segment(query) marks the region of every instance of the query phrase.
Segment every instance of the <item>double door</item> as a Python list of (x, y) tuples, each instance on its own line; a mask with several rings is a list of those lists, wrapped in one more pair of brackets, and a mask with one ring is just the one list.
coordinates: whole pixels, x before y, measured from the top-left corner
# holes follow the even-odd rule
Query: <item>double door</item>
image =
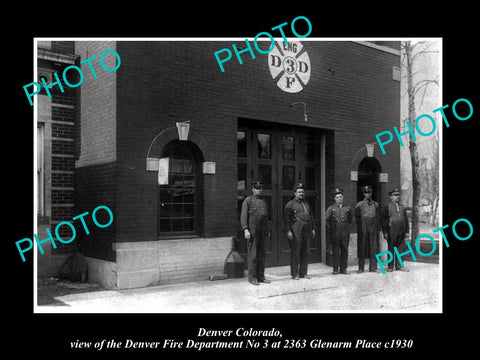
[[(238, 184), (237, 188), (238, 218), (240, 218), (240, 211), (243, 200), (252, 193), (251, 181), (261, 180), (264, 185), (262, 196), (266, 202), (269, 212), (268, 222), (270, 233), (267, 245), (267, 252), (266, 265), (271, 266), (289, 265), (290, 261), (290, 248), (283, 222), (284, 206), (294, 196), (293, 188), (296, 183), (301, 182), (305, 185), (306, 199), (309, 203), (314, 216), (317, 230), (320, 229), (320, 138), (314, 129), (256, 122), (239, 122), (237, 134), (238, 158)], [(316, 262), (320, 260), (320, 230), (310, 244), (310, 262)], [(240, 223), (238, 224), (239, 251), (245, 256), (246, 252), (245, 242)]]

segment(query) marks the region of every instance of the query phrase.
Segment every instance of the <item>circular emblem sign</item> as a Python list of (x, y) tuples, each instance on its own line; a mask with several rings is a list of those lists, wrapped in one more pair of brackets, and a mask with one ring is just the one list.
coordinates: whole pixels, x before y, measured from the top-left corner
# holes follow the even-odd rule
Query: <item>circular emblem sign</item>
[(268, 65), (273, 79), (277, 81), (277, 86), (285, 92), (294, 93), (300, 92), (309, 82), (311, 70), (310, 60), (307, 52), (303, 49), (303, 45), (299, 42), (295, 42), (289, 41), (287, 45), (283, 42), (277, 42), (275, 48), (268, 54)]

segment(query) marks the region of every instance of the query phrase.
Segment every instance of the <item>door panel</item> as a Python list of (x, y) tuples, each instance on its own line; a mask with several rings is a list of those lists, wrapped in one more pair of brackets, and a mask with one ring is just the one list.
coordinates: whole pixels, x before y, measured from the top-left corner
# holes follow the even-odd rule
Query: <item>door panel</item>
[[(266, 202), (269, 208), (268, 225), (270, 235), (268, 239), (267, 246), (266, 266), (273, 266), (277, 265), (277, 242), (273, 240), (277, 239), (277, 227), (272, 225), (276, 223), (277, 214), (272, 208), (272, 204), (275, 200), (276, 194), (276, 184), (272, 175), (276, 173), (276, 161), (277, 156), (276, 149), (276, 138), (272, 129), (266, 130), (260, 130), (256, 129), (251, 131), (252, 145), (252, 160), (251, 164), (252, 170), (252, 181), (259, 180), (263, 182), (264, 187), (262, 192), (262, 196)], [(250, 191), (251, 194), (251, 186)]]
[[(290, 247), (283, 225), (283, 211), (286, 203), (293, 198), (293, 188), (294, 184), (301, 181), (306, 185), (306, 196), (315, 216), (317, 231), (317, 237), (312, 242), (310, 248), (310, 262), (320, 261), (320, 222), (319, 215), (320, 197), (319, 199), (320, 189), (319, 138), (312, 137), (314, 130), (268, 124), (263, 125), (259, 122), (252, 126), (238, 126), (238, 186), (237, 190), (239, 215), (243, 199), (251, 193), (251, 182), (258, 179), (264, 183), (264, 189), (262, 195), (267, 203), (269, 214), (269, 222), (270, 238), (268, 239), (267, 250), (266, 266), (273, 266), (288, 265), (290, 261)], [(246, 258), (245, 241), (240, 223), (238, 237), (240, 241), (237, 250)]]

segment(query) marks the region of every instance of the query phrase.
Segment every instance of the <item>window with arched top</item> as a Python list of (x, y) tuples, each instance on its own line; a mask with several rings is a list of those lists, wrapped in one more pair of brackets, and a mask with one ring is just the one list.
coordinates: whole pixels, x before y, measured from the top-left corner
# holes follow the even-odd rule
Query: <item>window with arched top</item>
[(198, 154), (193, 147), (187, 143), (185, 144), (179, 141), (173, 141), (164, 148), (161, 157), (169, 159), (168, 174), (168, 184), (164, 185), (159, 185), (159, 206), (158, 233), (159, 237), (166, 237), (192, 235), (190, 236), (200, 235), (202, 231), (202, 190), (201, 163)]

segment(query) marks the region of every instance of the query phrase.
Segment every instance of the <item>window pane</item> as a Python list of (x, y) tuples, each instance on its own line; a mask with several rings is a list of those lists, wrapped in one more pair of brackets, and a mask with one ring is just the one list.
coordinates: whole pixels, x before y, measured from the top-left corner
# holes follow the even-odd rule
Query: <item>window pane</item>
[(292, 190), (295, 182), (295, 167), (293, 166), (283, 166), (282, 171), (282, 188), (285, 190)]
[(282, 136), (282, 158), (285, 160), (295, 160), (295, 146), (294, 137), (288, 136)]
[(160, 232), (170, 232), (171, 230), (171, 223), (170, 219), (160, 219)]
[(195, 215), (194, 210), (194, 205), (192, 204), (186, 204), (185, 206), (184, 204), (184, 209), (183, 216), (192, 217), (196, 216)]
[(162, 203), (166, 203), (171, 202), (171, 197), (169, 189), (161, 189), (160, 192), (160, 202)]
[(258, 134), (258, 158), (263, 159), (271, 159), (271, 146), (270, 135), (268, 134)]
[(172, 196), (171, 201), (175, 203), (181, 202), (184, 191), (184, 189), (179, 187), (177, 188), (172, 188), (170, 191)]
[(171, 158), (178, 159), (178, 160), (182, 159), (190, 159), (190, 156), (188, 152), (183, 147), (179, 146), (174, 146), (173, 148), (172, 146), (172, 151)]
[(315, 139), (311, 138), (307, 138), (306, 141), (306, 160), (310, 162), (315, 162), (316, 157), (315, 144)]
[(246, 184), (246, 178), (247, 168), (246, 164), (239, 163), (238, 166), (238, 175), (237, 190), (239, 191), (243, 191), (247, 188), (245, 186)]
[(179, 160), (177, 160), (171, 159), (170, 162), (171, 170), (169, 170), (173, 173), (183, 173), (183, 161)]
[(305, 181), (306, 189), (312, 191), (313, 191), (316, 189), (315, 180), (315, 170), (317, 170), (313, 167), (306, 167), (305, 170)]
[(183, 175), (169, 175), (169, 183), (171, 187), (183, 187)]
[(173, 204), (172, 206), (173, 208), (172, 215), (170, 216), (175, 217), (182, 217), (183, 215), (183, 205), (181, 204)]
[(243, 131), (237, 131), (237, 141), (238, 153), (238, 157), (246, 157), (247, 155), (247, 150), (246, 152), (247, 147), (246, 144), (246, 133)]
[(194, 170), (194, 165), (193, 161), (189, 160), (188, 160), (184, 162), (184, 173), (189, 174), (193, 174)]
[(162, 203), (160, 205), (160, 217), (170, 217), (171, 215), (171, 206), (170, 204)]
[(258, 174), (259, 180), (263, 182), (264, 188), (268, 190), (272, 188), (271, 186), (272, 180), (271, 171), (271, 167), (270, 165), (266, 165), (260, 164), (262, 165), (258, 165)]
[(171, 231), (183, 231), (183, 219), (172, 219), (172, 226)]
[(184, 225), (183, 223), (184, 229), (182, 230), (187, 231), (194, 231), (195, 229), (195, 219), (193, 218), (186, 218), (188, 219), (184, 219)]
[(194, 194), (192, 193), (187, 194), (189, 193), (185, 194), (184, 193), (183, 199), (184, 203), (194, 203)]
[(195, 220), (197, 207), (195, 194), (196, 188), (196, 178), (195, 174), (196, 170), (194, 159), (188, 149), (178, 145), (173, 145), (165, 150), (162, 155), (168, 154), (170, 158), (169, 177), (169, 181), (168, 185), (159, 186), (159, 215), (158, 230), (160, 234), (189, 232), (195, 230)]
[(193, 189), (195, 186), (195, 178), (192, 176), (184, 176), (183, 184), (184, 188), (191, 189)]

